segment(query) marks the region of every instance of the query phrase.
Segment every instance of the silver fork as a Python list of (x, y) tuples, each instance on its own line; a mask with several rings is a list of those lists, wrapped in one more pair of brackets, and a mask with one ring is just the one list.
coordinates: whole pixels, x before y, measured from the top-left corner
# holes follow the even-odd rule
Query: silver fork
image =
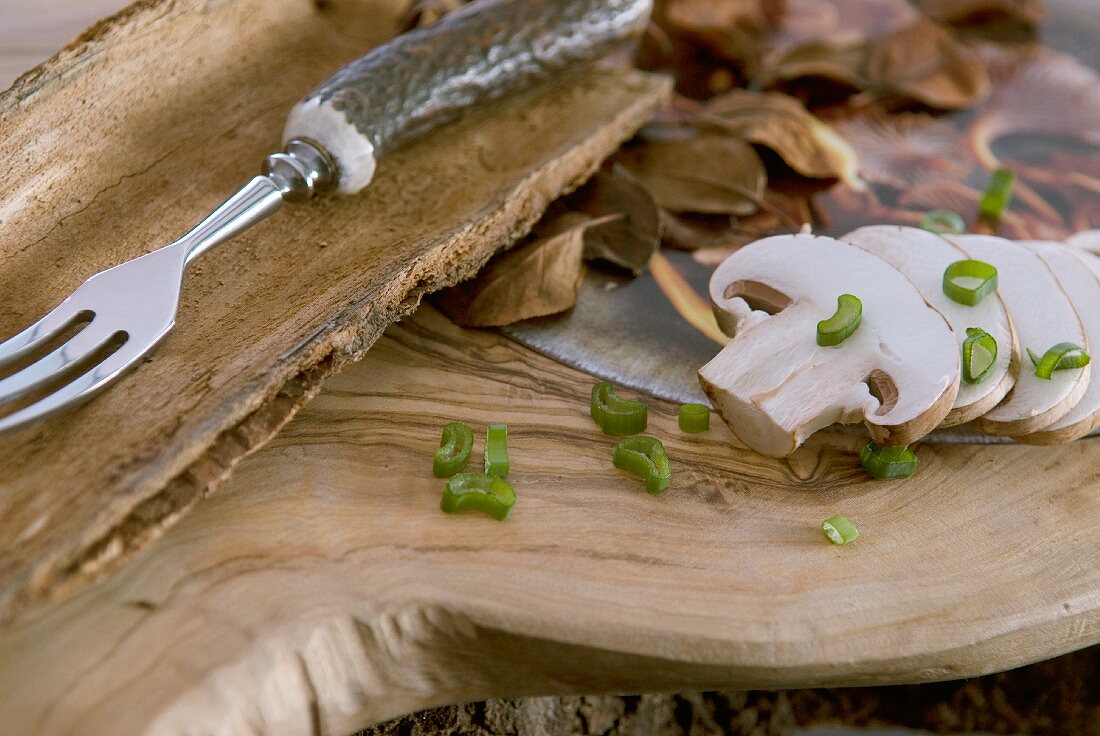
[[(301, 202), (330, 187), (344, 194), (356, 194), (371, 181), (378, 156), (461, 116), (471, 106), (497, 99), (576, 65), (610, 54), (645, 28), (652, 0), (482, 0), (449, 15), (436, 25), (407, 33), (346, 66), (312, 92), (291, 111), (284, 134), (285, 150), (267, 157), (263, 171), (183, 237), (169, 245), (92, 276), (50, 313), (0, 346), (0, 374), (15, 361), (45, 347), (81, 321), (90, 320), (66, 342), (28, 366), (0, 380), (0, 408), (38, 389), (49, 393), (0, 419), (0, 432), (43, 417), (91, 397), (146, 355), (173, 326), (185, 267), (201, 253), (229, 239), (278, 210), (284, 202)], [(87, 370), (62, 386), (61, 382), (87, 365)]]
[(38, 388), (60, 380), (67, 371), (116, 341), (124, 341), (116, 350), (73, 381), (0, 420), (0, 432), (45, 416), (73, 403), (89, 398), (149, 352), (174, 324), (186, 264), (210, 248), (229, 239), (278, 210), (284, 201), (305, 201), (332, 183), (333, 166), (326, 153), (310, 142), (294, 139), (289, 142), (285, 152), (267, 157), (264, 174), (251, 181), (183, 237), (169, 245), (92, 276), (47, 315), (0, 345), (0, 368), (45, 345), (76, 324), (88, 320), (81, 330), (59, 347), (28, 366), (0, 380), (0, 404), (10, 402)]

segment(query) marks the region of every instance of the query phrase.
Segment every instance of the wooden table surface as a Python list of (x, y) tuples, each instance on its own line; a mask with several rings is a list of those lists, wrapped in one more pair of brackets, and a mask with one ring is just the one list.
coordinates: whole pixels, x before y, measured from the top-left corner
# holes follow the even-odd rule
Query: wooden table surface
[(131, 0), (4, 0), (0, 5), (0, 90), (7, 89), (19, 75), (49, 57), (89, 26), (100, 19), (114, 13), (129, 4)]

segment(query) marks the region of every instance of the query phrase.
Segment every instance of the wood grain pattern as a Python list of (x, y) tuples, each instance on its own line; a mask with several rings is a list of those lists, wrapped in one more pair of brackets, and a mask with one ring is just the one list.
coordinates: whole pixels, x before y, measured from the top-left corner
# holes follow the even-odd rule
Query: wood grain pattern
[[(313, 393), (321, 378), (368, 347), (389, 322), (414, 308), (421, 295), (473, 273), (493, 251), (520, 236), (554, 197), (584, 180), (605, 156), (647, 119), (668, 89), (659, 79), (619, 69), (593, 69), (490, 107), (384, 161), (369, 192), (357, 198), (330, 198), (287, 211), (199, 260), (186, 277), (177, 326), (151, 359), (91, 404), (69, 415), (0, 438), (4, 464), (0, 487), (0, 623), (9, 622), (40, 600), (66, 594), (140, 548), (225, 475), (240, 457), (267, 439)], [(402, 0), (335, 0), (318, 4), (299, 0), (147, 0), (95, 28), (0, 97), (0, 139), (9, 153), (0, 164), (5, 187), (0, 193), (0, 336), (12, 334), (44, 313), (92, 273), (171, 241), (247, 179), (278, 139), (288, 109), (319, 80), (394, 32)]]
[(47, 59), (84, 29), (100, 19), (118, 11), (128, 4), (127, 0), (68, 0), (61, 4), (53, 0), (5, 0), (0, 10), (0, 91), (7, 89), (21, 74)]
[[(650, 401), (651, 433), (664, 439), (675, 469), (671, 490), (655, 498), (609, 463), (614, 440), (602, 435), (587, 416), (589, 377), (489, 332), (461, 331), (427, 307), (388, 331), (363, 361), (344, 370), (264, 449), (242, 462), (228, 482), (140, 556), (107, 580), (0, 633), (0, 732), (16, 734), (338, 734), (428, 705), (501, 696), (732, 687), (767, 688), (927, 681), (976, 675), (1050, 657), (1100, 640), (1100, 499), (1095, 492), (1100, 444), (1088, 440), (1060, 447), (928, 445), (920, 449), (921, 469), (911, 480), (883, 483), (866, 479), (851, 453), (861, 440), (836, 436), (783, 462), (738, 449), (721, 423), (700, 436), (679, 433), (673, 404)], [(443, 423), (464, 420), (481, 433), (488, 422), (508, 422), (517, 505), (506, 523), (478, 515), (448, 516), (438, 510), (442, 482), (431, 475), (431, 459)], [(863, 532), (857, 543), (840, 549), (824, 542), (818, 523), (836, 512), (847, 514)]]

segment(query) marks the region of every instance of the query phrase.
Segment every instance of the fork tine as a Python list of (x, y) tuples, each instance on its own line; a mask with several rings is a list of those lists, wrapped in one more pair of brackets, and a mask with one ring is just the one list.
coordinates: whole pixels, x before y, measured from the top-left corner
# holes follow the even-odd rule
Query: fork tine
[(82, 314), (90, 313), (90, 310), (76, 308), (69, 297), (40, 319), (19, 333), (0, 343), (0, 366), (12, 361), (50, 340), (68, 326), (78, 320)]
[(0, 403), (13, 399), (53, 379), (64, 369), (92, 353), (111, 338), (112, 334), (98, 328), (92, 322), (69, 340), (53, 351), (35, 362), (0, 381)]
[(32, 404), (12, 414), (0, 419), (0, 433), (26, 423), (39, 419), (68, 406), (88, 399), (105, 387), (119, 374), (138, 360), (153, 346), (147, 345), (143, 347), (129, 341), (101, 363), (93, 367), (70, 383)]

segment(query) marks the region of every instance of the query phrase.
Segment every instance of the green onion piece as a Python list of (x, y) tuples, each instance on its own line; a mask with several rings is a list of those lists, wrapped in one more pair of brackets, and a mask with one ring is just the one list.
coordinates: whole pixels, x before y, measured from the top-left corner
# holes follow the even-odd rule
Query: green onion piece
[(982, 217), (994, 221), (998, 220), (1011, 201), (1015, 178), (1014, 172), (1005, 168), (999, 168), (993, 174), (991, 181), (982, 198), (979, 205), (979, 212)]
[(452, 476), (464, 469), (470, 458), (473, 442), (473, 435), (471, 430), (465, 423), (453, 422), (446, 425), (443, 429), (441, 443), (434, 456), (433, 472), (436, 477), (443, 478)]
[(860, 461), (865, 470), (873, 477), (883, 479), (903, 478), (911, 476), (916, 469), (917, 461), (916, 455), (906, 447), (900, 447), (884, 446), (872, 441), (866, 444), (860, 454)]
[[(1090, 362), (1090, 358), (1086, 352), (1079, 354), (1070, 354), (1063, 356), (1054, 369), (1056, 371), (1082, 367)], [(1032, 349), (1027, 348), (1027, 353), (1033, 365), (1037, 367), (1041, 360), (1041, 356), (1037, 355)]]
[(841, 515), (837, 515), (821, 523), (821, 528), (828, 540), (836, 545), (846, 545), (856, 540), (859, 536), (859, 531), (847, 518)]
[(447, 483), (442, 497), (441, 508), (445, 513), (454, 513), (464, 510), (480, 510), (498, 520), (505, 520), (516, 499), (514, 489), (500, 477), (478, 473), (461, 473), (452, 477)]
[(817, 326), (817, 345), (827, 347), (836, 346), (842, 343), (856, 331), (861, 324), (862, 310), (862, 304), (859, 298), (850, 294), (842, 294), (837, 301), (837, 310), (830, 318), (820, 321)]
[(507, 424), (489, 424), (486, 431), (486, 440), (484, 452), (484, 473), (502, 478), (507, 475), (510, 465), (508, 450)]
[(975, 306), (997, 289), (998, 281), (997, 269), (990, 264), (981, 261), (968, 259), (955, 262), (949, 265), (944, 273), (942, 287), (945, 294), (955, 302), (968, 306)]
[(965, 222), (961, 216), (954, 212), (946, 210), (933, 210), (926, 213), (920, 221), (920, 227), (927, 231), (940, 234), (962, 234), (966, 228)]
[(1081, 368), (1089, 364), (1091, 359), (1088, 353), (1081, 347), (1069, 342), (1063, 342), (1055, 345), (1045, 352), (1041, 358), (1037, 358), (1034, 352), (1028, 349), (1028, 353), (1035, 366), (1035, 374), (1038, 378), (1049, 380), (1055, 371)]
[(656, 438), (644, 435), (623, 438), (617, 445), (613, 457), (614, 466), (640, 476), (644, 480), (646, 491), (652, 494), (660, 493), (668, 487), (671, 474), (670, 462), (661, 442)]
[(710, 421), (710, 408), (702, 404), (694, 403), (689, 403), (680, 406), (678, 412), (678, 421), (680, 429), (685, 432), (692, 433), (697, 433), (705, 431), (709, 429)]
[(593, 387), (591, 397), (591, 416), (600, 427), (605, 434), (620, 436), (634, 435), (643, 432), (647, 426), (647, 405), (642, 402), (622, 399), (616, 396), (613, 385), (608, 382), (599, 382)]
[(987, 377), (994, 367), (998, 353), (998, 346), (994, 337), (980, 328), (966, 328), (967, 336), (962, 345), (962, 377), (965, 382), (971, 384), (979, 383)]

